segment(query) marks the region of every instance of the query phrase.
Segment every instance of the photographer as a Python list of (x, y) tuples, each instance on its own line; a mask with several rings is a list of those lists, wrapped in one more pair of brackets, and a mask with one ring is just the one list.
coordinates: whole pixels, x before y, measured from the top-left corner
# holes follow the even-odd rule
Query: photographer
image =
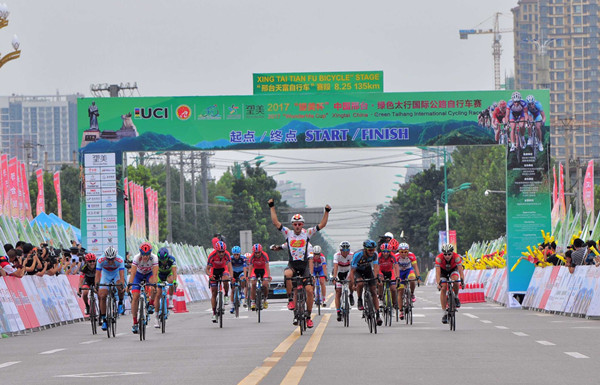
[[(28, 275), (35, 275), (44, 268), (43, 267), (42, 264), (37, 255), (37, 251), (34, 252), (34, 246), (28, 243), (26, 243), (15, 247), (18, 251), (20, 246), (22, 248), (23, 256), (22, 262), (25, 269), (25, 273)], [(16, 243), (19, 244), (20, 241)]]
[(24, 274), (24, 269), (21, 264), (17, 257), (17, 253), (13, 248), (7, 252), (7, 256), (0, 256), (0, 276), (11, 276), (21, 278)]
[(61, 267), (57, 260), (56, 255), (53, 248), (49, 248), (48, 243), (42, 243), (39, 247), (38, 252), (40, 259), (46, 266), (46, 270), (45, 274), (53, 276), (54, 275), (58, 275)]

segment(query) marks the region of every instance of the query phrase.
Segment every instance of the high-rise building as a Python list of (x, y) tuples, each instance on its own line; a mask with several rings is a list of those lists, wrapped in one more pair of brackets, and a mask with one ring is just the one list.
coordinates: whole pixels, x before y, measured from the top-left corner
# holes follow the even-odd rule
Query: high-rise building
[(568, 158), (582, 163), (588, 160), (600, 158), (600, 67), (600, 39), (599, 19), (600, 13), (599, 0), (519, 0), (518, 6), (512, 9), (514, 17), (515, 67), (516, 89), (550, 89), (551, 141), (552, 156), (563, 162)]
[(276, 190), (280, 192), (282, 196), (281, 200), (287, 202), (288, 206), (295, 208), (302, 208), (306, 207), (305, 196), (306, 190), (302, 188), (300, 183), (295, 183), (291, 181), (278, 181), (278, 186), (277, 184)]
[(10, 157), (16, 157), (26, 164), (28, 172), (47, 166), (49, 170), (59, 169), (61, 163), (72, 163), (74, 158), (74, 151), (78, 151), (77, 130), (77, 99), (84, 96), (80, 94), (72, 95), (26, 96), (0, 96), (0, 151)]

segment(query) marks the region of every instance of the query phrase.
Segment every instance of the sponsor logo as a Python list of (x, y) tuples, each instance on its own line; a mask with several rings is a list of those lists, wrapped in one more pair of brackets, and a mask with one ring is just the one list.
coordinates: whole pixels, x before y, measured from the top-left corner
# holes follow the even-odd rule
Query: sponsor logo
[(150, 108), (151, 107), (145, 108), (140, 108), (136, 107), (134, 110), (134, 119), (169, 119), (169, 111), (168, 107)]
[(179, 105), (181, 106), (177, 107), (176, 112), (177, 117), (181, 120), (186, 120), (190, 118), (191, 116), (191, 110), (189, 106), (185, 105)]
[(293, 247), (304, 247), (305, 245), (305, 240), (301, 239), (299, 240), (294, 240), (290, 242), (290, 246)]
[(205, 108), (201, 115), (197, 116), (199, 120), (220, 120), (221, 118), (221, 114), (220, 114), (218, 106), (215, 104), (216, 105), (212, 105)]

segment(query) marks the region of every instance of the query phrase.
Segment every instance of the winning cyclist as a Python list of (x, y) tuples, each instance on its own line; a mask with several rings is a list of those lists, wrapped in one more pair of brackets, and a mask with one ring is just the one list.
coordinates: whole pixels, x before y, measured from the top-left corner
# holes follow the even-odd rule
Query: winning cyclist
[(109, 246), (98, 260), (96, 264), (95, 285), (98, 289), (98, 296), (100, 312), (100, 319), (102, 322), (102, 329), (107, 330), (106, 315), (106, 298), (108, 294), (108, 287), (104, 286), (97, 286), (100, 284), (104, 285), (114, 283), (120, 285), (118, 288), (119, 297), (118, 302), (118, 310), (120, 314), (124, 313), (123, 299), (124, 293), (124, 270), (125, 270), (123, 258), (117, 255), (117, 251), (114, 247)]
[(257, 280), (262, 280), (262, 294), (263, 298), (262, 304), (262, 308), (266, 309), (268, 306), (267, 297), (268, 297), (270, 277), (269, 258), (266, 252), (263, 251), (262, 245), (257, 243), (252, 246), (253, 254), (249, 262), (249, 267), (251, 283), (251, 309), (256, 311), (256, 290)]
[[(245, 277), (247, 276), (247, 260), (245, 256), (241, 256), (241, 246), (233, 246), (231, 250), (232, 256), (231, 260), (232, 270), (232, 284), (234, 281), (238, 281), (241, 288), (241, 296), (240, 300), (244, 298), (244, 294), (246, 285)], [(230, 310), (230, 313), (232, 314), (236, 311), (233, 305)], [(246, 306), (246, 302), (242, 300), (244, 307)]]
[[(346, 241), (342, 241), (339, 246), (340, 251), (333, 255), (333, 277), (341, 281), (347, 279), (349, 271), (350, 271), (353, 254), (350, 250), (350, 243)], [(336, 290), (335, 303), (337, 311), (337, 321), (341, 322), (342, 318), (340, 302), (342, 286), (339, 282), (336, 282)], [(354, 306), (353, 285), (349, 284), (349, 298), (350, 306)]]
[[(526, 97), (527, 109), (530, 122), (534, 122), (536, 130), (536, 134), (538, 138), (538, 149), (541, 153), (543, 150), (543, 146), (542, 127), (545, 123), (546, 117), (541, 104), (539, 101), (536, 101), (533, 95), (529, 95)], [(533, 136), (531, 132), (529, 132), (528, 146), (533, 146)]]
[[(140, 245), (138, 254), (133, 257), (132, 265), (130, 273), (128, 289), (132, 296), (132, 314), (133, 320), (132, 333), (137, 334), (139, 330), (137, 315), (138, 315), (138, 306), (141, 287), (140, 283), (145, 282), (151, 284), (156, 284), (158, 277), (158, 256), (152, 253), (152, 244), (145, 242)], [(150, 286), (148, 314), (153, 314), (154, 312), (152, 289)]]
[[(355, 276), (364, 280), (372, 279), (378, 276), (379, 272), (378, 257), (376, 251), (377, 245), (374, 241), (369, 239), (363, 242), (363, 250), (357, 252), (353, 255), (353, 259), (351, 265), (350, 280), (354, 286)], [(370, 289), (374, 304), (377, 316), (377, 325), (379, 326), (383, 324), (379, 313), (379, 303), (376, 290), (376, 281), (374, 280), (369, 282)], [(356, 285), (358, 297), (358, 309), (362, 311), (364, 308), (362, 298), (362, 289), (364, 285), (364, 281)]]
[[(509, 120), (511, 128), (511, 146), (510, 151), (512, 152), (516, 149), (515, 145), (522, 135), (522, 129), (524, 126), (525, 121), (527, 117), (527, 104), (522, 98), (520, 92), (516, 91), (511, 95), (511, 100), (508, 104), (509, 114)], [(519, 129), (516, 131), (517, 125)], [(521, 144), (519, 141), (519, 147)]]
[[(176, 277), (177, 279), (177, 266), (175, 257), (171, 256), (167, 248), (163, 247), (157, 252), (158, 260), (158, 282), (161, 283), (166, 282), (172, 284), (169, 288), (168, 299), (171, 305), (173, 303), (173, 293), (177, 284)], [(153, 302), (160, 305), (160, 301), (162, 294), (162, 287), (157, 287), (156, 294)], [(159, 328), (159, 312), (156, 311), (155, 328)], [(170, 304), (168, 308), (173, 308)]]
[[(460, 255), (454, 252), (454, 248), (452, 244), (444, 244), (442, 247), (442, 252), (435, 258), (436, 278), (440, 292), (440, 298), (442, 310), (445, 313), (442, 319), (442, 323), (446, 324), (448, 321), (446, 312), (447, 303), (446, 292), (448, 288), (447, 280), (461, 280), (461, 286), (464, 290), (464, 272), (462, 264), (462, 259)], [(453, 284), (453, 289), (456, 295), (456, 307), (460, 308), (460, 302), (458, 298), (459, 287), (457, 282)]]
[[(378, 256), (379, 274), (380, 280), (386, 279), (390, 280), (390, 289), (392, 297), (392, 301), (394, 308), (398, 309), (398, 294), (396, 286), (396, 280), (399, 275), (397, 260), (391, 252), (391, 249), (389, 243), (385, 243), (380, 246), (381, 251)], [(379, 296), (383, 301), (383, 282), (378, 283), (379, 289)]]
[[(398, 255), (397, 255), (399, 270), (400, 270), (399, 277), (400, 281), (407, 280), (413, 280), (420, 277), (420, 274), (417, 262), (416, 257), (413, 253), (409, 251), (409, 245), (406, 243), (400, 243), (398, 247)], [(411, 301), (415, 302), (416, 300), (415, 294), (416, 282), (415, 281), (410, 281), (410, 287), (412, 295)], [(402, 300), (404, 292), (404, 284), (400, 282), (399, 293), (399, 299)], [(400, 315), (402, 319), (403, 317), (402, 311)]]
[(213, 324), (217, 322), (216, 310), (218, 286), (218, 280), (223, 279), (223, 283), (225, 295), (223, 304), (227, 306), (228, 300), (229, 278), (230, 276), (229, 271), (233, 271), (229, 254), (226, 249), (226, 244), (221, 241), (217, 241), (214, 245), (214, 251), (211, 253), (207, 262), (206, 271), (209, 276), (209, 281), (212, 293), (211, 302), (213, 313), (212, 320)]
[[(292, 285), (291, 278), (294, 276), (309, 278), (313, 269), (313, 260), (308, 250), (309, 246), (309, 239), (318, 231), (322, 229), (326, 226), (331, 208), (327, 203), (322, 219), (320, 223), (314, 227), (308, 229), (304, 229), (304, 218), (299, 214), (293, 215), (292, 220), (293, 231), (283, 225), (278, 221), (273, 199), (269, 199), (268, 203), (272, 222), (279, 231), (281, 231), (286, 238), (286, 244), (289, 257), (289, 263), (284, 272), (284, 276), (286, 281), (286, 289), (288, 296), (288, 310), (295, 310), (295, 303), (292, 291)], [(314, 298), (314, 293), (312, 284), (309, 280), (305, 280), (307, 320), (306, 325), (309, 329), (313, 327), (313, 322), (310, 317)], [(275, 246), (275, 251), (282, 248), (279, 246)]]
[(313, 275), (319, 280), (321, 293), (321, 306), (326, 307), (326, 302), (325, 304), (326, 296), (326, 289), (325, 284), (327, 273), (327, 263), (326, 258), (321, 252), (321, 248), (318, 244), (313, 247), (313, 268), (314, 266)]
[(508, 123), (508, 115), (507, 104), (505, 100), (501, 100), (498, 104), (492, 115), (492, 126), (494, 130), (495, 134), (495, 140), (498, 144), (500, 137), (500, 124), (504, 124), (505, 128), (507, 127)]
[(90, 307), (89, 306), (88, 293), (95, 283), (96, 269), (96, 255), (92, 253), (89, 253), (84, 256), (85, 261), (84, 265), (80, 268), (79, 292), (83, 299), (86, 309), (84, 314), (89, 314)]

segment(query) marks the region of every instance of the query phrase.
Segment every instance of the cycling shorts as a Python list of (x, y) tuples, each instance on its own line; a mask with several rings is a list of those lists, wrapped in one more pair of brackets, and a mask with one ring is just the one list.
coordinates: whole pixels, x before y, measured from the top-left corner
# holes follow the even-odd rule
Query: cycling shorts
[(229, 278), (229, 274), (226, 268), (222, 268), (218, 269), (213, 267), (212, 272), (213, 279), (210, 280), (210, 287), (217, 287), (217, 281), (220, 279), (227, 279)]
[[(346, 280), (348, 276), (349, 272), (338, 272), (337, 278), (340, 280)], [(342, 284), (336, 281), (335, 284), (336, 289), (340, 289), (342, 288)]]
[(320, 277), (324, 277), (325, 276), (322, 265), (317, 268), (314, 268), (314, 276)]
[[(366, 280), (375, 278), (374, 275), (372, 268), (369, 266), (368, 268), (360, 270), (356, 268), (354, 275), (356, 280), (357, 279), (362, 279)], [(369, 282), (369, 286), (375, 286), (377, 282), (374, 280)]]
[(260, 279), (264, 279), (269, 278), (265, 276), (266, 272), (265, 269), (253, 269), (252, 273), (250, 278), (253, 280)]
[(113, 283), (119, 280), (120, 275), (118, 270), (109, 273), (108, 271), (104, 270), (102, 270), (100, 283), (101, 285), (106, 284)]
[(167, 282), (168, 277), (173, 275), (172, 271), (168, 273), (163, 273), (159, 272), (158, 277), (158, 283)]
[(82, 288), (89, 288), (95, 285), (95, 277), (91, 277), (85, 276), (82, 286)]
[(396, 280), (395, 273), (394, 271), (390, 271), (388, 272), (380, 272), (379, 275), (385, 279), (389, 279), (391, 280), (390, 283), (391, 286), (395, 286), (396, 284)]
[[(416, 279), (414, 268), (411, 267), (411, 268), (404, 270), (400, 270), (399, 274), (399, 278), (401, 281), (409, 279), (409, 280)], [(400, 287), (400, 288), (404, 288), (404, 286), (401, 282)]]
[(233, 274), (233, 278), (236, 280), (243, 280), (245, 277), (243, 270), (238, 272), (234, 271)]
[(457, 268), (456, 268), (452, 270), (441, 270), (440, 273), (440, 280), (441, 282), (445, 282), (449, 280), (458, 280), (460, 277), (460, 275)]
[(530, 112), (528, 112), (528, 115), (532, 118), (534, 118), (534, 122), (542, 122), (542, 117), (541, 113), (539, 113), (536, 115), (535, 115)]
[(512, 110), (511, 109), (509, 116), (509, 121), (511, 122), (515, 122), (519, 121), (523, 122), (525, 119), (525, 115), (523, 111), (521, 111), (518, 115), (514, 115)]
[(152, 277), (152, 272), (145, 274), (139, 273), (141, 272), (136, 272), (131, 287), (131, 291), (134, 292), (139, 292), (140, 290), (140, 283), (143, 281), (147, 283), (149, 282), (150, 277)]
[[(309, 266), (307, 262), (299, 261), (301, 262), (296, 261), (288, 263), (286, 270), (292, 270), (292, 277), (304, 277), (304, 284), (305, 286), (309, 285), (312, 286), (312, 280), (310, 276)], [(293, 285), (293, 280), (292, 283)]]

